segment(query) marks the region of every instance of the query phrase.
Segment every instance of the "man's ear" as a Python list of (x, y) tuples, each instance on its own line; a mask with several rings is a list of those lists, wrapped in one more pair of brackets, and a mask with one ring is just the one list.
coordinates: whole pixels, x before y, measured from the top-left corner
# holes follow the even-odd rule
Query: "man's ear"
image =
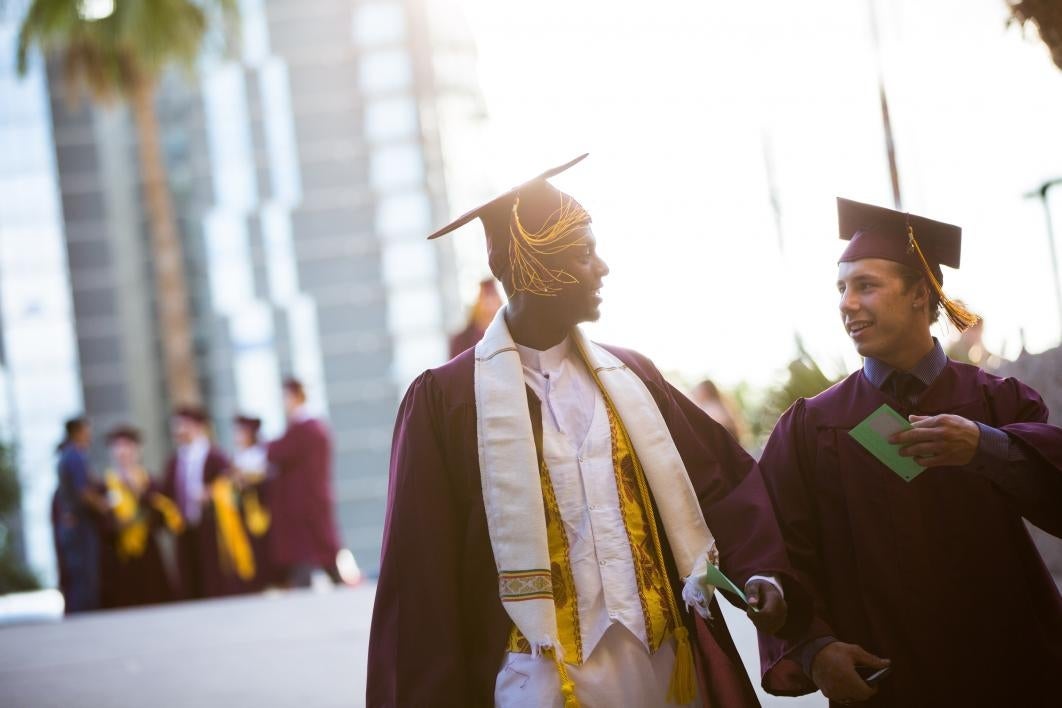
[(926, 279), (922, 278), (914, 287), (914, 301), (913, 306), (917, 308), (927, 307), (930, 300), (930, 287)]

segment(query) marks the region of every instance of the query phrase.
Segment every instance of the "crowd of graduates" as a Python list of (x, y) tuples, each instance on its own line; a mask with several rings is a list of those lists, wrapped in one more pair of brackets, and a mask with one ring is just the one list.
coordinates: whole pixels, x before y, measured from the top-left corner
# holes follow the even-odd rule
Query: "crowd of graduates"
[(170, 423), (174, 451), (158, 477), (146, 470), (141, 458), (142, 436), (134, 426), (120, 425), (106, 432), (109, 463), (100, 475), (93, 470), (88, 454), (94, 433), (86, 417), (69, 419), (58, 452), (58, 485), (53, 499), (52, 516), (60, 585), (67, 613), (241, 594), (277, 587), (308, 586), (315, 571), (323, 571), (336, 583), (357, 582), (356, 572), (339, 570), (340, 546), (333, 513), (330, 432), (323, 422), (307, 414), (304, 386), (296, 379), (286, 379), (283, 386), (287, 428), (280, 438), (266, 442), (260, 436), (261, 419), (243, 414), (233, 419), (235, 448), (230, 455), (211, 440), (209, 416), (200, 406), (184, 406), (174, 409)]

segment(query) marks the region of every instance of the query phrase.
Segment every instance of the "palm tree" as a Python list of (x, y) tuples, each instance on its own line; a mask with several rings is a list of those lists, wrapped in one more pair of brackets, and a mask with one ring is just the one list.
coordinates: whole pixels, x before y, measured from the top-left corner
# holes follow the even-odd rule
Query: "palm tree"
[(1013, 19), (1024, 26), (1031, 22), (1037, 29), (1040, 37), (1050, 50), (1054, 63), (1062, 70), (1062, 9), (1057, 0), (1006, 0), (1012, 13)]
[(140, 174), (150, 227), (157, 314), (164, 358), (166, 388), (172, 403), (200, 404), (202, 400), (194, 352), (188, 289), (184, 271), (182, 245), (166, 175), (154, 98), (161, 74), (173, 64), (193, 69), (213, 19), (222, 20), (220, 37), (227, 38), (237, 11), (237, 0), (32, 0), (21, 26), (18, 40), (17, 63), (20, 74), (26, 74), (31, 49), (38, 49), (59, 67), (69, 98), (75, 100), (87, 94), (96, 103), (128, 102), (138, 141)]

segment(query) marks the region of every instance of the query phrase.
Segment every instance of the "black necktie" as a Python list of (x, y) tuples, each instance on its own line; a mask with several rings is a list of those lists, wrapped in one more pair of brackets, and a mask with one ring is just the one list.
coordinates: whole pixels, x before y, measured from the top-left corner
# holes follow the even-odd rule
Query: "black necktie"
[(896, 371), (891, 374), (886, 383), (885, 389), (898, 400), (908, 405), (913, 404), (917, 401), (925, 386), (923, 382), (915, 376), (909, 373)]

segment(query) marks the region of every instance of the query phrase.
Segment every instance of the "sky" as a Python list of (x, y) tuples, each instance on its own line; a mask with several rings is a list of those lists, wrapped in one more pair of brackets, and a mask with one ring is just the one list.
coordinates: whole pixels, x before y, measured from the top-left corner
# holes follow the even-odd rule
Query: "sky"
[[(892, 206), (877, 87), (879, 69), (888, 90), (905, 210), (964, 227), (962, 270), (945, 272), (945, 290), (985, 316), (988, 349), (1013, 358), (1024, 344), (1033, 353), (1059, 344), (1060, 331), (1042, 206), (1022, 195), (1062, 173), (1062, 77), (1033, 31), (1008, 25), (1004, 0), (892, 0), (877, 3), (880, 53), (871, 40), (870, 5), (866, 0), (734, 3), (710, 1), (459, 0), (477, 45), (479, 77), (488, 116), (484, 145), (486, 180), (500, 191), (586, 151), (592, 157), (554, 181), (590, 210), (601, 254), (613, 269), (605, 284), (601, 321), (588, 327), (594, 339), (637, 349), (653, 358), (660, 368), (690, 381), (707, 375), (730, 387), (742, 381), (761, 387), (776, 382), (795, 353), (794, 333), (827, 371), (841, 374), (860, 365), (837, 315), (836, 260), (842, 248), (836, 232), (836, 196)], [(460, 250), (466, 265), (487, 272), (477, 233)], [(1062, 239), (1062, 185), (1050, 199)], [(781, 218), (771, 208), (772, 186)], [(470, 205), (452, 204), (455, 215)]]

